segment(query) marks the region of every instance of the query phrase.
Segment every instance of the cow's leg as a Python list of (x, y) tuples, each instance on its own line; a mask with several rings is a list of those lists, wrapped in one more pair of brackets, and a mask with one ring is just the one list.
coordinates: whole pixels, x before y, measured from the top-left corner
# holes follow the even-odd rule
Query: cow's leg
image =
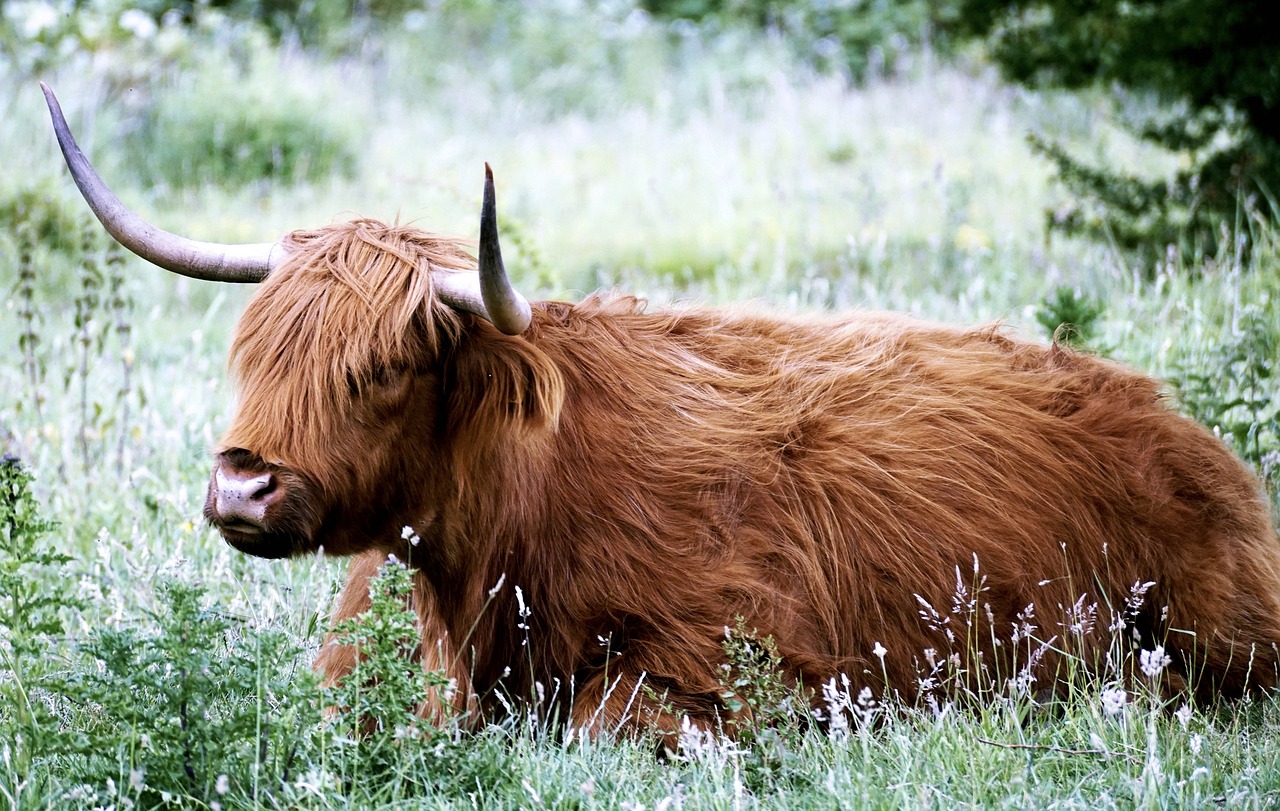
[[(353, 557), (349, 564), (346, 581), (336, 603), (331, 619), (331, 628), (362, 614), (371, 606), (369, 583), (386, 559), (386, 554), (379, 551), (368, 551)], [(336, 685), (354, 670), (359, 658), (356, 648), (338, 643), (333, 631), (327, 634), (312, 667), (323, 676), (326, 687)]]
[[(438, 617), (430, 588), (421, 575), (415, 575), (410, 604), (416, 615), (421, 640), (412, 657), (426, 670), (441, 673), (445, 682), (444, 686), (428, 688), (418, 709), (419, 713), (433, 723), (437, 723), (468, 708), (472, 695), (468, 677), (457, 662), (446, 630)], [(346, 579), (330, 622), (335, 626), (361, 615), (371, 607), (370, 583), (387, 560), (385, 553), (374, 550), (352, 557)], [(339, 643), (332, 631), (327, 637), (312, 667), (323, 675), (325, 686), (335, 686), (355, 670), (361, 655), (357, 648)]]
[(571, 713), (571, 723), (575, 730), (592, 737), (602, 734), (628, 736), (654, 736), (661, 746), (672, 751), (678, 750), (681, 729), (691, 724), (703, 730), (718, 730), (722, 713), (719, 697), (714, 693), (698, 693), (680, 692), (660, 679), (654, 679), (640, 668), (623, 666), (615, 659), (606, 673), (602, 670), (591, 674), (575, 688)]
[[(1276, 687), (1280, 660), (1280, 585), (1238, 564), (1226, 579), (1200, 572), (1196, 584), (1174, 585), (1163, 644), (1171, 657), (1174, 670), (1185, 679), (1190, 691), (1199, 701), (1207, 702), (1217, 697), (1235, 698)], [(1203, 589), (1207, 584), (1211, 590), (1206, 596)]]

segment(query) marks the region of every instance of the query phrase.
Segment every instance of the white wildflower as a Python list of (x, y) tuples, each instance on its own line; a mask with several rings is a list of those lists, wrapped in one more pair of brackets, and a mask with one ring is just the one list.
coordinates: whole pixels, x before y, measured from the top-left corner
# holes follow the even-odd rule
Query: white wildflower
[(1190, 775), (1190, 780), (1194, 782), (1201, 779), (1206, 779), (1210, 776), (1210, 772), (1208, 768), (1204, 766), (1197, 766)]
[(139, 792), (143, 790), (144, 786), (145, 769), (139, 769), (131, 770), (129, 776), (129, 785), (135, 792)]
[(1191, 753), (1198, 756), (1200, 754), (1203, 744), (1203, 739), (1201, 735), (1197, 733), (1193, 733), (1190, 738), (1188, 743)]
[(1123, 712), (1127, 702), (1127, 694), (1123, 689), (1115, 688), (1102, 690), (1101, 698), (1102, 708), (1105, 714), (1109, 717), (1113, 717), (1118, 715)]
[(529, 626), (527, 621), (531, 614), (531, 609), (526, 605), (523, 592), (520, 586), (515, 586), (514, 589), (518, 607), (518, 617), (517, 628), (525, 632), (525, 638), (522, 642), (522, 645), (527, 645), (528, 641), (528, 634)]
[(693, 760), (697, 760), (706, 752), (713, 749), (715, 744), (713, 734), (696, 724), (687, 715), (682, 717), (678, 742), (678, 753)]
[(877, 703), (870, 687), (863, 686), (859, 692), (855, 703), (849, 706), (855, 717), (861, 722), (866, 723), (871, 721), (877, 713)]
[(845, 709), (849, 702), (848, 693), (839, 689), (835, 676), (822, 685), (822, 693), (829, 717), (829, 734), (836, 740), (843, 740), (847, 738), (849, 730), (849, 724)]
[(406, 525), (402, 527), (401, 534), (401, 540), (407, 540), (414, 535), (413, 527)]
[(498, 580), (492, 588), (488, 592), (489, 597), (495, 597), (501, 590), (505, 582), (505, 572), (500, 575)]
[(1142, 606), (1145, 601), (1145, 595), (1150, 589), (1156, 585), (1154, 581), (1135, 581), (1130, 591), (1130, 595), (1126, 600), (1126, 607), (1131, 614), (1136, 614), (1138, 609)]
[(1065, 609), (1066, 623), (1059, 623), (1059, 626), (1064, 628), (1072, 635), (1078, 637), (1090, 634), (1095, 626), (1097, 607), (1096, 603), (1086, 604), (1087, 595), (1081, 595), (1070, 608)]
[(216, 780), (214, 788), (216, 793), (220, 796), (224, 795), (228, 792), (230, 787), (228, 774), (220, 774)]
[(1177, 719), (1184, 730), (1187, 728), (1192, 717), (1193, 712), (1191, 708), (1188, 704), (1183, 704), (1174, 714), (1175, 718)]
[(73, 788), (62, 795), (62, 799), (73, 801), (85, 801), (97, 799), (97, 792), (89, 784), (83, 784)]
[(1164, 648), (1158, 645), (1152, 651), (1144, 650), (1140, 652), (1140, 665), (1144, 674), (1150, 678), (1156, 678), (1171, 661)]
[(1012, 695), (1025, 697), (1030, 695), (1033, 686), (1036, 680), (1034, 675), (1029, 668), (1025, 667), (1019, 671), (1016, 677), (1007, 681), (1007, 687)]
[(876, 641), (873, 648), (873, 653), (881, 660), (882, 664), (887, 653), (887, 649), (878, 641)]

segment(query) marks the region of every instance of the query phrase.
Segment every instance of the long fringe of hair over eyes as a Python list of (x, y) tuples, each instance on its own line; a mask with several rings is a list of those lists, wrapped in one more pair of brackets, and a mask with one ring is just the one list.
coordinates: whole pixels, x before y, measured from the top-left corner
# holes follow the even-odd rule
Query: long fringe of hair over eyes
[(295, 232), (286, 237), (287, 258), (263, 283), (242, 316), (231, 350), (231, 368), (242, 396), (241, 419), (224, 439), (223, 446), (251, 448), (261, 456), (305, 469), (315, 469), (363, 386), (385, 369), (413, 368), (456, 340), (462, 328), (461, 316), (437, 299), (431, 276), (437, 272), (474, 272), (476, 263), (461, 241), (432, 235), (408, 226), (388, 226), (373, 220), (361, 219), (317, 230)]

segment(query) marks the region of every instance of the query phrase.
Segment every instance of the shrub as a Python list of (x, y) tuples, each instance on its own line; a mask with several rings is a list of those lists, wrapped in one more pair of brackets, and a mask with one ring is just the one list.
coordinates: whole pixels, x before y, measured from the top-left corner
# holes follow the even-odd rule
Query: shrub
[(1094, 343), (1098, 337), (1098, 323), (1104, 311), (1103, 306), (1097, 301), (1068, 286), (1058, 286), (1052, 295), (1045, 298), (1035, 313), (1036, 320), (1052, 340), (1075, 349), (1083, 349)]
[(351, 739), (360, 739), (360, 757), (366, 761), (394, 759), (402, 739), (430, 741), (436, 732), (418, 714), (417, 709), (431, 691), (449, 689), (448, 680), (436, 672), (424, 670), (416, 653), (421, 642), (416, 615), (411, 606), (412, 574), (404, 564), (391, 557), (370, 584), (371, 606), (364, 614), (339, 625), (334, 629), (338, 642), (357, 648), (362, 653), (353, 671), (329, 692), (330, 703), (341, 709), (340, 726)]
[(1178, 361), (1174, 381), (1186, 409), (1192, 417), (1221, 435), (1243, 458), (1262, 474), (1273, 501), (1280, 495), (1280, 401), (1276, 396), (1277, 359), (1280, 355), (1280, 326), (1273, 315), (1257, 307), (1247, 307), (1239, 314), (1238, 323), (1217, 342), (1195, 352), (1185, 351)]
[(1147, 249), (1149, 259), (1157, 259), (1170, 243), (1197, 256), (1216, 253), (1222, 225), (1256, 209), (1266, 218), (1276, 218), (1276, 193), (1280, 188), (1280, 74), (1273, 68), (1280, 53), (1280, 27), (1262, 24), (1271, 7), (1262, 0), (1166, 3), (1159, 0), (1083, 5), (1071, 0), (1038, 0), (1026, 4), (1001, 0), (962, 0), (960, 19), (964, 32), (988, 37), (991, 56), (1008, 78), (1026, 84), (1077, 89), (1094, 85), (1154, 96), (1167, 104), (1153, 114), (1131, 116), (1124, 123), (1144, 140), (1181, 156), (1185, 167), (1171, 178), (1143, 179), (1115, 167), (1090, 165), (1052, 141), (1033, 141), (1033, 145), (1055, 163), (1062, 181), (1081, 201), (1076, 207), (1051, 215), (1051, 227), (1104, 238), (1130, 250)]
[[(306, 667), (298, 667), (299, 649), (280, 631), (253, 627), (202, 606), (204, 592), (201, 586), (172, 579), (159, 585), (160, 610), (149, 616), (155, 627), (100, 628), (78, 648), (82, 662), (70, 672), (43, 683), (63, 717), (64, 732), (45, 755), (70, 785), (84, 785), (100, 792), (120, 791), (134, 802), (178, 799), (208, 804), (243, 797), (256, 804), (296, 776), (320, 720), (319, 693)], [(115, 783), (122, 775), (128, 777), (128, 786)]]
[(72, 558), (44, 547), (43, 540), (55, 525), (40, 515), (39, 506), (30, 489), (31, 478), (16, 458), (7, 455), (0, 460), (0, 675), (0, 740), (11, 741), (10, 756), (21, 781), (26, 779), (34, 758), (34, 751), (42, 739), (42, 720), (47, 714), (39, 701), (34, 698), (33, 683), (43, 675), (51, 658), (51, 640), (65, 633), (63, 611), (81, 605), (68, 587), (66, 566)]
[(352, 174), (357, 164), (354, 136), (332, 108), (297, 85), (267, 81), (260, 75), (247, 82), (229, 72), (212, 69), (200, 72), (186, 85), (158, 93), (131, 145), (138, 156), (132, 163), (149, 173), (149, 181), (181, 187), (210, 183), (230, 188), (264, 180), (288, 183), (320, 180), (335, 173)]

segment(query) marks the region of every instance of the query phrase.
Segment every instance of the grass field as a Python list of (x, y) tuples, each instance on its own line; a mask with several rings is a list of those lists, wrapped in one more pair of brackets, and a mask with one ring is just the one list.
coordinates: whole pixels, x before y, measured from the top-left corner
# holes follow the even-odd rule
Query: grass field
[[(1102, 246), (1045, 236), (1045, 211), (1062, 203), (1046, 166), (1025, 145), (1030, 130), (1158, 174), (1171, 159), (1142, 153), (1109, 119), (1104, 99), (1033, 94), (1004, 85), (976, 58), (944, 65), (922, 52), (896, 73), (853, 87), (839, 77), (813, 74), (764, 35), (673, 33), (639, 17), (545, 3), (518, 26), (495, 30), (430, 17), (338, 59), (273, 45), (225, 25), (171, 46), (109, 48), (40, 74), (0, 60), (0, 446), (30, 470), (40, 514), (57, 525), (0, 551), (1, 584), (32, 583), (32, 594), (0, 596), (0, 804), (23, 808), (638, 808), (1273, 807), (1280, 805), (1280, 704), (1266, 699), (1229, 707), (1163, 706), (1152, 690), (1119, 698), (1104, 685), (1081, 682), (1071, 702), (1047, 710), (1014, 693), (979, 708), (857, 705), (869, 722), (830, 736), (785, 723), (741, 746), (691, 734), (679, 754), (659, 761), (648, 744), (555, 735), (547, 719), (523, 718), (474, 734), (401, 728), (401, 736), (370, 745), (321, 720), (322, 695), (307, 673), (344, 566), (337, 560), (259, 561), (235, 553), (200, 521), (211, 447), (235, 403), (224, 370), (230, 332), (250, 290), (178, 279), (135, 259), (111, 260), (64, 171), (36, 82), (41, 77), (57, 90), (84, 147), (122, 197), (160, 225), (196, 238), (260, 242), (357, 213), (470, 237), (476, 232), (483, 162), (497, 174), (506, 252), (517, 284), (537, 297), (570, 297), (611, 285), (663, 302), (756, 302), (785, 311), (882, 307), (955, 323), (1005, 322), (1012, 332), (1049, 339), (1036, 314), (1060, 286), (1100, 305), (1093, 348), (1160, 376), (1193, 381), (1228, 403), (1248, 370), (1274, 369), (1280, 263), (1272, 232), (1262, 227), (1252, 252), (1141, 268)], [(275, 120), (338, 144), (335, 167), (308, 179), (306, 146), (298, 178), (181, 183), (203, 138), (240, 114), (238, 104), (278, 115), (227, 129), (271, 140)], [(1262, 374), (1246, 405), (1220, 411), (1230, 424), (1275, 425), (1276, 379)]]

